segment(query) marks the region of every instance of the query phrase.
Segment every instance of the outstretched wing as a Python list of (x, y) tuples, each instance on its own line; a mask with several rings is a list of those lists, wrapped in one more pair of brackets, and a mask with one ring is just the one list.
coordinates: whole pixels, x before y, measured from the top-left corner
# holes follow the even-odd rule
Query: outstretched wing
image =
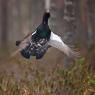
[(19, 45), (17, 50), (13, 52), (12, 51), (11, 57), (14, 57), (15, 56), (28, 45), (28, 43), (23, 41), (24, 42), (19, 43), (21, 44)]
[(78, 57), (79, 55), (79, 53), (74, 51), (69, 47), (62, 41), (61, 37), (60, 37), (52, 32), (51, 31), (51, 36), (49, 41), (48, 44), (53, 47), (58, 49), (63, 52), (69, 57)]
[(11, 57), (12, 57), (16, 56), (19, 52), (27, 46), (29, 41), (31, 40), (31, 33), (30, 33), (27, 35), (21, 40), (20, 41), (19, 45), (18, 46), (17, 44), (18, 48), (16, 51), (12, 52)]

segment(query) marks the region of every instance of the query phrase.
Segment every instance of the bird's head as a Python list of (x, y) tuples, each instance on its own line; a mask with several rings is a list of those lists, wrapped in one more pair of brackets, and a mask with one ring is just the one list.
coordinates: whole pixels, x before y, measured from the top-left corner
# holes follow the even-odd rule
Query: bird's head
[(45, 12), (44, 14), (44, 18), (49, 18), (50, 16), (50, 12)]
[(49, 12), (45, 12), (43, 16), (43, 21), (44, 23), (48, 23), (48, 19), (50, 18), (50, 13)]

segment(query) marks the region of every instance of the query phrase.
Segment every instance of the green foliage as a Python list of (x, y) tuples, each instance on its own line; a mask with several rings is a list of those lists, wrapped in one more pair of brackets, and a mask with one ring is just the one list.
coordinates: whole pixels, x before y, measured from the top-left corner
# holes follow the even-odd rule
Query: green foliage
[(94, 84), (95, 86), (95, 80), (91, 79), (93, 80), (89, 80), (90, 85), (91, 84)]
[(77, 64), (84, 64), (85, 62), (85, 58), (83, 57), (77, 60), (76, 61)]

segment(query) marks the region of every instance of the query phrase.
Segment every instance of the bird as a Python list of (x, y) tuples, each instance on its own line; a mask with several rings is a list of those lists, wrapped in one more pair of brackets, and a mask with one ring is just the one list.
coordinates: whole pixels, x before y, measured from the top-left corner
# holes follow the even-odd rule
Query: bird
[[(29, 59), (31, 55), (34, 56), (36, 56), (36, 59), (38, 59), (42, 58), (44, 54), (48, 48), (48, 45), (47, 48), (45, 44), (44, 47), (43, 44), (44, 44), (48, 41), (49, 41), (51, 33), (51, 31), (48, 24), (48, 20), (50, 17), (50, 13), (49, 12), (45, 12), (43, 16), (42, 22), (41, 23), (35, 30), (32, 34), (30, 32), (31, 36), (31, 40), (26, 44), (28, 44), (25, 48), (20, 51), (21, 55), (26, 58)], [(19, 46), (22, 41), (16, 41), (16, 46)], [(28, 37), (27, 35), (26, 39)], [(43, 48), (41, 47), (43, 46)]]
[[(70, 48), (65, 42), (64, 44), (64, 42), (60, 36), (51, 31), (51, 29), (50, 29), (48, 24), (48, 20), (50, 17), (50, 12), (45, 12), (43, 16), (43, 18), (41, 24), (37, 27), (33, 33), (30, 33), (27, 35), (21, 40), (16, 41), (16, 46), (20, 47), (19, 48), (18, 50), (13, 53), (13, 55), (17, 54), (19, 51), (23, 57), (27, 59), (28, 59), (32, 56), (36, 56), (36, 59), (40, 59), (43, 58), (43, 57), (49, 48), (52, 47), (57, 49), (60, 50), (60, 51), (65, 53), (68, 57), (73, 58), (78, 57), (79, 55), (79, 53)], [(30, 38), (30, 40), (26, 40), (29, 38)]]

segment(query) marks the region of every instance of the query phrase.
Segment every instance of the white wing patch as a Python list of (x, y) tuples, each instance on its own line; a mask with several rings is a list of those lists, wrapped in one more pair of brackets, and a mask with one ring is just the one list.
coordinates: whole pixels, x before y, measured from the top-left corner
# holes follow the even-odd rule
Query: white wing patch
[(32, 35), (36, 34), (37, 30), (35, 30), (32, 34)]
[(71, 57), (73, 57), (76, 56), (74, 57), (78, 56), (78, 53), (74, 51), (70, 48), (62, 41), (61, 37), (60, 37), (52, 32), (51, 31), (51, 36), (49, 41), (48, 44), (53, 47), (58, 49), (63, 52), (68, 56)]

